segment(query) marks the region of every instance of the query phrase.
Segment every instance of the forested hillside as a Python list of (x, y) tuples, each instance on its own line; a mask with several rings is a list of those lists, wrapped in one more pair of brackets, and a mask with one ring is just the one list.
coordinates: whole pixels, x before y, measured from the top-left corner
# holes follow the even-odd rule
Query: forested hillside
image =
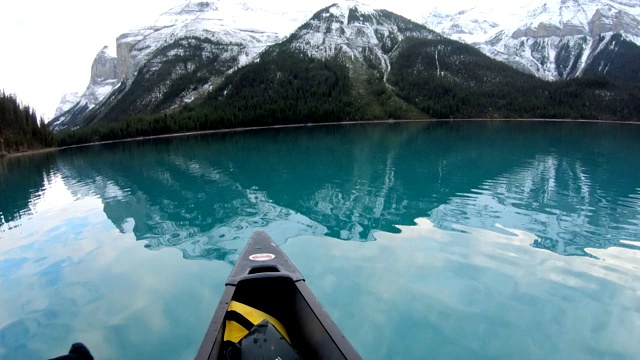
[(229, 76), (205, 97), (176, 111), (159, 115), (140, 116), (83, 128), (60, 134), (59, 143), (64, 145), (184, 132), (257, 126), (369, 120), (449, 118), (462, 119), (511, 118), (589, 119), (637, 121), (640, 114), (640, 85), (618, 83), (603, 77), (589, 77), (551, 82), (521, 72), (488, 57), (469, 45), (447, 39), (428, 39), (406, 38), (390, 56), (390, 72), (386, 83), (382, 75), (364, 64), (337, 57), (323, 60), (289, 49), (286, 42), (272, 47), (263, 54), (259, 61), (242, 68)]
[(28, 106), (20, 103), (14, 95), (7, 95), (3, 90), (0, 96), (0, 155), (4, 155), (10, 153), (55, 146), (55, 142), (53, 134), (46, 126), (43, 119), (38, 120), (35, 110)]
[(527, 118), (616, 120), (621, 121), (637, 121), (640, 114), (640, 85), (618, 82), (600, 75), (592, 75), (569, 80), (545, 81), (534, 76), (523, 73), (501, 62), (489, 58), (473, 47), (448, 39), (407, 39), (391, 59), (390, 84), (394, 86), (398, 96), (416, 106), (430, 117), (439, 118)]
[(260, 62), (246, 66), (228, 77), (215, 89), (197, 102), (186, 106), (178, 111), (162, 115), (133, 117), (129, 119), (60, 133), (60, 144), (63, 145), (183, 132), (258, 126), (355, 121), (362, 120), (424, 118), (424, 114), (397, 98), (383, 82), (381, 77), (360, 64), (347, 64), (337, 58), (325, 60), (313, 58), (305, 54), (279, 47), (264, 54)]

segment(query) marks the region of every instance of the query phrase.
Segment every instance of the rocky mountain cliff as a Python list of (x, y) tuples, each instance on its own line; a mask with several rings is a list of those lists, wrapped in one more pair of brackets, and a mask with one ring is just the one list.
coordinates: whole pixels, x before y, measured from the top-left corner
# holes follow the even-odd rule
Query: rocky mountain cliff
[[(56, 112), (56, 115), (49, 123), (50, 128), (56, 131), (75, 126), (74, 120), (82, 117), (91, 109), (95, 107), (106, 96), (111, 92), (122, 78), (118, 73), (117, 68), (117, 58), (109, 55), (109, 48), (105, 46), (97, 55), (92, 64), (89, 84), (84, 92), (73, 105), (69, 106), (68, 103), (63, 103), (69, 99), (73, 99), (73, 95), (65, 95)], [(66, 107), (66, 109), (60, 113), (57, 112)]]
[(446, 11), (433, 10), (422, 20), (426, 25), (449, 37), (470, 43), (491, 57), (548, 80), (564, 79), (595, 73), (602, 74), (618, 80), (640, 82), (640, 72), (625, 65), (632, 58), (637, 64), (640, 48), (640, 4), (634, 1), (620, 0), (549, 0), (524, 3), (501, 4), (499, 9), (492, 2), (479, 3), (470, 8)]

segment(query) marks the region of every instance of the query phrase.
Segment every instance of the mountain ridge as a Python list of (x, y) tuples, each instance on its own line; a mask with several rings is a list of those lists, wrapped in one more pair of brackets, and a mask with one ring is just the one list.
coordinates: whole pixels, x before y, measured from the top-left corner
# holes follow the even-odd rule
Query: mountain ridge
[[(263, 61), (267, 63), (284, 51), (282, 62), (290, 62), (298, 75), (307, 76), (311, 68), (322, 74), (322, 67), (328, 69), (326, 81), (346, 81), (353, 90), (341, 93), (346, 99), (353, 96), (360, 99), (352, 104), (359, 119), (409, 116), (432, 116), (413, 99), (401, 96), (397, 88), (405, 84), (393, 84), (387, 81), (392, 70), (391, 62), (406, 39), (445, 40), (443, 36), (420, 24), (386, 10), (377, 10), (355, 1), (344, 1), (324, 8), (312, 14), (286, 38), (277, 37), (277, 31), (256, 33), (248, 30), (229, 27), (227, 19), (214, 17), (224, 15), (222, 2), (189, 2), (164, 14), (164, 19), (152, 27), (136, 33), (124, 34), (120, 37), (116, 72), (122, 81), (96, 108), (88, 109), (65, 126), (77, 127), (104, 122), (112, 123), (135, 117), (179, 113), (207, 102), (214, 103), (226, 96), (235, 81), (250, 87), (259, 76), (252, 70), (245, 69)], [(604, 35), (600, 34), (597, 45), (599, 51), (585, 55), (584, 48), (574, 48), (572, 43), (564, 43), (565, 49), (545, 58), (545, 64), (556, 67), (562, 74), (562, 78), (571, 78), (578, 71), (583, 75), (606, 75), (619, 81), (638, 75), (628, 63), (638, 56), (640, 48), (626, 40), (622, 34)], [(475, 53), (463, 52), (475, 60), (465, 62), (437, 50), (428, 53), (435, 57), (435, 73), (442, 78), (441, 63), (452, 62), (464, 63), (472, 67), (483, 62)], [(295, 76), (277, 64), (259, 68), (266, 73), (262, 80), (271, 87), (280, 82), (267, 76)], [(247, 11), (262, 14), (263, 9), (257, 10), (244, 3), (235, 8), (239, 14)], [(263, 101), (261, 93), (244, 98), (247, 103)], [(233, 114), (232, 118), (243, 117), (235, 110), (215, 108), (222, 113)], [(307, 67), (299, 62), (309, 58), (321, 60)], [(302, 90), (304, 96), (320, 96), (318, 92)], [(345, 119), (331, 118), (338, 121), (350, 118), (344, 112), (332, 109), (333, 114), (344, 114)], [(538, 42), (543, 40), (521, 37), (520, 41)], [(172, 33), (175, 39), (170, 41), (160, 34)], [(576, 59), (586, 57), (590, 59), (588, 66)], [(619, 58), (610, 49), (626, 54)], [(331, 93), (332, 86), (318, 85)], [(244, 105), (236, 100), (235, 107), (241, 109)], [(456, 69), (467, 76), (473, 75), (461, 69)], [(452, 47), (444, 41), (437, 46)], [(316, 82), (306, 76), (305, 81)], [(576, 117), (577, 112), (566, 112)], [(211, 31), (216, 25), (219, 32)], [(458, 17), (470, 13), (461, 12)], [(488, 53), (476, 44), (484, 54)], [(499, 25), (489, 24), (492, 29)], [(426, 81), (424, 76), (416, 76)]]
[[(581, 76), (588, 72), (594, 73), (592, 61), (600, 52), (616, 53), (615, 41), (610, 42), (610, 37), (619, 33), (627, 43), (626, 47), (638, 47), (640, 43), (640, 5), (629, 1), (607, 0), (549, 0), (549, 1), (520, 4), (516, 3), (502, 4), (505, 8), (498, 12), (492, 13), (490, 3), (480, 3), (473, 7), (458, 11), (441, 12), (437, 10), (433, 10), (423, 18), (424, 23), (449, 37), (472, 44), (491, 57), (507, 63), (523, 71), (530, 72), (544, 79), (555, 80)], [(618, 79), (629, 78), (629, 74), (614, 73), (613, 77)], [(618, 67), (613, 57), (605, 55), (614, 67)], [(607, 72), (596, 67), (595, 72), (600, 72), (608, 76)], [(632, 75), (632, 80), (638, 82), (640, 78)]]

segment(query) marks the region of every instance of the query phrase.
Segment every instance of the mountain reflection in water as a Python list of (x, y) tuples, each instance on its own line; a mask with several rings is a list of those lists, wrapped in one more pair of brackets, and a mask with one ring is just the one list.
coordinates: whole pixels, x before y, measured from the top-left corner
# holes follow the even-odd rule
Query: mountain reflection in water
[(265, 229), (280, 241), (298, 235), (325, 235), (345, 240), (374, 241), (374, 231), (399, 232), (396, 226), (413, 224), (416, 218), (428, 217), (441, 229), (452, 229), (459, 224), (505, 233), (497, 224), (530, 232), (538, 236), (531, 245), (565, 255), (589, 255), (584, 248), (634, 247), (640, 224), (640, 172), (628, 169), (640, 169), (638, 131), (633, 125), (491, 122), (436, 123), (335, 126), (254, 131), (129, 142), (64, 150), (56, 154), (10, 159), (3, 164), (2, 187), (3, 200), (0, 209), (4, 226), (28, 212), (52, 176), (60, 176), (74, 197), (98, 196), (108, 217), (122, 233), (129, 228), (150, 250), (172, 247), (180, 249), (185, 258), (232, 260), (254, 229)]

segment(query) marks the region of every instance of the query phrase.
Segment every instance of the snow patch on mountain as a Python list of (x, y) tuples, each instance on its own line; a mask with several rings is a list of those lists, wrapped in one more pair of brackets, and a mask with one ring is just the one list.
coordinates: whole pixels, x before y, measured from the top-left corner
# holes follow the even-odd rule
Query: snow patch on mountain
[(62, 96), (59, 104), (55, 112), (54, 116), (58, 116), (68, 110), (80, 100), (81, 94), (78, 92), (74, 92), (72, 93), (66, 94)]
[(591, 58), (602, 49), (596, 47), (600, 44), (599, 35), (609, 36), (614, 33), (621, 33), (623, 37), (640, 45), (640, 3), (621, 0), (540, 0), (539, 1), (520, 3), (504, 3), (497, 7), (491, 2), (478, 3), (472, 7), (460, 9), (450, 8), (446, 11), (434, 9), (424, 17), (423, 23), (449, 37), (474, 45), (486, 54), (494, 58), (508, 63), (520, 69), (550, 80), (581, 75)]
[(247, 48), (239, 67), (250, 61), (266, 47), (279, 41), (289, 34), (310, 15), (312, 11), (293, 12), (288, 14), (270, 10), (263, 7), (265, 3), (251, 2), (240, 2), (228, 0), (220, 0), (212, 2), (196, 1), (189, 0), (162, 14), (152, 26), (141, 28), (122, 35), (117, 40), (119, 49), (127, 49), (126, 44), (131, 44), (130, 49), (127, 54), (121, 54), (129, 60), (124, 72), (127, 78), (132, 78), (133, 73), (159, 48), (184, 37), (201, 37), (211, 39), (224, 44), (242, 44)]
[(390, 69), (389, 56), (404, 38), (409, 37), (435, 38), (440, 35), (424, 27), (400, 16), (387, 11), (374, 9), (357, 1), (341, 1), (318, 12), (289, 38), (293, 41), (289, 46), (293, 49), (321, 59), (331, 58), (337, 55), (353, 61), (363, 61), (375, 70), (381, 70), (385, 82)]

